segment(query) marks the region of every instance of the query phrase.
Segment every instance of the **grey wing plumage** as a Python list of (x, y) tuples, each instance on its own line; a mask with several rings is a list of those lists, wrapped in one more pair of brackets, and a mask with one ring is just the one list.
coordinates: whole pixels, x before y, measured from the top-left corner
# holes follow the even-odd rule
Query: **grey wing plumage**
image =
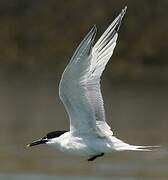
[(96, 126), (95, 118), (93, 108), (88, 97), (88, 93), (87, 88), (83, 81), (87, 78), (87, 74), (89, 70), (91, 55), (92, 44), (96, 33), (96, 28), (95, 25), (89, 33), (88, 33), (75, 52), (64, 72), (61, 79), (59, 89), (59, 94), (62, 101), (68, 113), (70, 120), (70, 131), (74, 133), (88, 133), (93, 132)]
[(117, 33), (126, 10), (125, 7), (119, 15), (111, 24), (96, 43), (93, 47), (93, 44), (96, 33), (96, 26), (94, 26), (90, 32), (86, 36), (77, 49), (71, 59), (62, 76), (60, 83), (60, 87), (59, 91), (60, 97), (69, 115), (70, 121), (70, 131), (76, 133), (89, 133), (106, 134), (111, 135), (113, 134), (110, 127), (108, 125), (105, 120), (105, 115), (103, 101), (100, 88), (100, 78), (104, 69), (106, 65), (113, 53), (115, 47), (118, 34)]

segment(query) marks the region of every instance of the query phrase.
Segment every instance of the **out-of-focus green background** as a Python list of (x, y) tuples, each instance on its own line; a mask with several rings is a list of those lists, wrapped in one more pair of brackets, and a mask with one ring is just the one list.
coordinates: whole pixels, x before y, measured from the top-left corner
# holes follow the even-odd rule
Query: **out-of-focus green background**
[[(167, 149), (168, 129), (168, 55), (167, 51), (168, 47), (168, 1), (166, 0), (104, 0), (63, 0), (65, 1), (57, 0), (0, 0), (0, 144), (0, 179), (50, 179), (135, 179), (168, 179), (168, 153)], [(84, 36), (94, 24), (97, 24), (98, 31), (97, 39), (114, 19), (125, 5), (129, 6), (127, 12), (123, 20), (119, 34), (118, 42), (113, 55), (103, 75), (102, 82), (102, 90), (105, 102), (106, 112), (107, 119), (113, 130), (116, 136), (130, 143), (134, 144), (161, 145), (161, 147), (158, 151), (143, 153), (122, 152), (104, 156), (93, 163), (89, 163), (83, 158), (65, 155), (45, 146), (40, 146), (36, 148), (26, 149), (25, 145), (33, 140), (41, 137), (50, 131), (70, 128), (68, 118), (63, 106), (58, 97), (58, 86), (61, 75), (75, 49)]]

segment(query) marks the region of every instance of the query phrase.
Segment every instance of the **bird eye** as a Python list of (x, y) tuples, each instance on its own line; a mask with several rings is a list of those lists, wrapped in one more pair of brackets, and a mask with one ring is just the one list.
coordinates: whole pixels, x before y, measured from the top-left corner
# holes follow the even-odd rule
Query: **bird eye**
[(41, 139), (47, 139), (47, 136), (45, 136)]

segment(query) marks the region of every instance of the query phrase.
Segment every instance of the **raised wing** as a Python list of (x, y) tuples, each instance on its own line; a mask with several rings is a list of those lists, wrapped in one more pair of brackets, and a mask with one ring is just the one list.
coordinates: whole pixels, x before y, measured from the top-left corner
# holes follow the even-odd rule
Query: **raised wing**
[(106, 135), (104, 134), (112, 135), (113, 133), (108, 125), (105, 120), (105, 114), (104, 110), (103, 101), (100, 88), (100, 78), (103, 71), (106, 65), (112, 54), (115, 47), (118, 33), (117, 33), (126, 10), (126, 7), (106, 30), (94, 46), (93, 45), (94, 38), (96, 34), (96, 25), (91, 30), (86, 36), (77, 49), (71, 59), (62, 76), (60, 83), (59, 90), (59, 94), (62, 101), (68, 113), (70, 120), (70, 130), (71, 132), (80, 134), (87, 133), (91, 134), (94, 133), (101, 135)]
[(100, 87), (100, 78), (105, 68), (105, 67), (113, 53), (114, 48), (115, 48), (118, 35), (118, 31), (121, 24), (121, 21), (126, 11), (127, 7), (125, 7), (122, 11), (111, 24), (106, 30), (96, 43), (93, 48), (92, 51), (91, 68), (90, 70), (91, 74), (89, 81), (91, 83), (87, 83), (91, 86), (90, 95), (91, 101), (95, 111), (96, 121), (97, 125), (100, 130), (104, 130), (104, 133), (111, 135), (113, 134), (110, 127), (109, 127), (107, 123), (105, 123), (106, 118), (105, 117), (105, 112), (104, 107), (103, 100)]
[(81, 43), (75, 52), (64, 72), (61, 79), (59, 89), (59, 94), (62, 101), (68, 113), (70, 120), (70, 131), (74, 133), (89, 133), (93, 131), (95, 129), (96, 125), (95, 117), (93, 108), (89, 99), (88, 96), (87, 86), (83, 84), (83, 80), (87, 78), (85, 77), (89, 71), (89, 69), (91, 58), (91, 51), (92, 45), (96, 32), (96, 27), (94, 26)]

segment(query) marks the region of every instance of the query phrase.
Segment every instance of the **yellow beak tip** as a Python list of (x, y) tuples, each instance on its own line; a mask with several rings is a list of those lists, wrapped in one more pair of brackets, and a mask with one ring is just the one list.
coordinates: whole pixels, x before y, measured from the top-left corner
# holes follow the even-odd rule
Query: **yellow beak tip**
[(30, 147), (30, 144), (27, 144), (26, 146), (27, 148)]

